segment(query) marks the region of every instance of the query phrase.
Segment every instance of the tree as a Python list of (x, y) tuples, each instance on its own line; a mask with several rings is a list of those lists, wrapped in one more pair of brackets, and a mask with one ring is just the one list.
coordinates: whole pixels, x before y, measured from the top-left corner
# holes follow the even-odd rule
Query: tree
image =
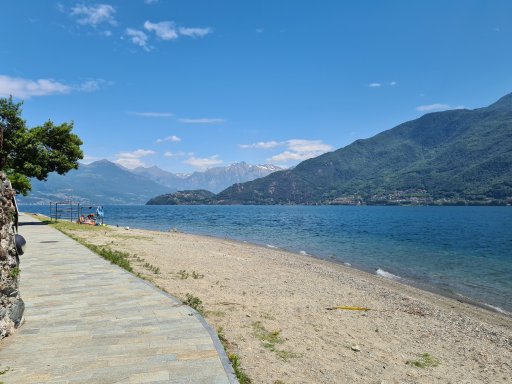
[(26, 195), (31, 189), (31, 184), (29, 178), (34, 177), (40, 180), (46, 180), (49, 173), (54, 172), (63, 174), (72, 169), (78, 169), (78, 160), (83, 159), (83, 153), (80, 147), (83, 143), (81, 139), (72, 132), (73, 122), (56, 125), (49, 120), (42, 125), (30, 129), (26, 128), (26, 123), (21, 117), (22, 103), (16, 103), (10, 98), (0, 98), (0, 170), (6, 173), (17, 192)]

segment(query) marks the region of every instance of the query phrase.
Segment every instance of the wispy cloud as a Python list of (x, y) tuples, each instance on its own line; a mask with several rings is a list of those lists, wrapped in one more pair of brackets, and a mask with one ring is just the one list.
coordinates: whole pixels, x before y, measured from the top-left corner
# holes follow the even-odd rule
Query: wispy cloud
[(43, 96), (55, 94), (66, 94), (72, 92), (72, 87), (52, 79), (43, 79), (33, 80), (0, 75), (0, 96), (5, 97), (11, 95), (18, 98), (25, 99), (35, 96)]
[(99, 90), (105, 85), (112, 84), (104, 79), (96, 79), (88, 80), (80, 84), (72, 85), (62, 83), (53, 79), (39, 79), (35, 80), (8, 76), (4, 75), (0, 75), (0, 97), (6, 97), (10, 95), (17, 98), (26, 99), (36, 96), (43, 96), (61, 94), (67, 94), (74, 91), (83, 92), (91, 92)]
[(127, 168), (132, 169), (140, 166), (144, 166), (144, 162), (140, 159), (143, 157), (153, 155), (157, 153), (155, 151), (142, 149), (139, 149), (132, 152), (124, 152), (116, 154), (117, 159), (113, 162), (123, 166)]
[(257, 28), (255, 31), (258, 33), (263, 33), (264, 32), (264, 28)]
[(126, 28), (125, 33), (128, 36), (132, 43), (141, 47), (146, 51), (150, 51), (151, 48), (148, 45), (148, 37), (146, 33), (140, 30), (135, 29), (131, 28)]
[(320, 140), (309, 140), (297, 139), (287, 140), (287, 148), (295, 152), (305, 153), (306, 152), (319, 152), (324, 153), (332, 150), (332, 146), (324, 143)]
[(184, 152), (176, 152), (166, 151), (164, 154), (165, 157), (173, 158), (174, 157), (182, 157), (187, 155), (189, 156), (193, 156), (193, 153), (188, 153), (188, 154)]
[(318, 156), (319, 154), (318, 155), (311, 153), (302, 153), (289, 151), (285, 151), (269, 158), (267, 160), (273, 163), (279, 163), (277, 164), (287, 163), (291, 161), (301, 161)]
[(83, 25), (87, 25), (95, 27), (101, 24), (109, 24), (114, 26), (118, 24), (117, 23), (114, 17), (116, 11), (114, 7), (110, 5), (106, 4), (100, 4), (92, 5), (88, 6), (83, 4), (78, 4), (71, 8), (70, 15), (76, 18), (77, 23)]
[(145, 4), (148, 4), (149, 5), (158, 3), (158, 0), (144, 0)]
[(179, 31), (179, 34), (184, 36), (196, 38), (197, 37), (203, 37), (213, 32), (213, 28), (188, 28), (180, 27), (178, 31)]
[(193, 156), (189, 157), (188, 159), (183, 161), (183, 163), (190, 165), (195, 168), (199, 170), (205, 170), (214, 166), (218, 165), (223, 164), (223, 160), (219, 159), (218, 155), (215, 155), (210, 157), (204, 158), (197, 158)]
[(156, 140), (156, 143), (160, 143), (168, 141), (175, 142), (180, 142), (181, 140), (182, 139), (174, 135), (171, 136), (168, 136), (162, 139), (160, 139), (160, 138)]
[[(287, 147), (284, 151), (267, 159), (267, 161), (274, 163), (283, 164), (291, 162), (302, 161), (311, 158), (316, 157), (333, 149), (331, 145), (324, 143), (320, 140), (291, 139), (278, 144)], [(265, 147), (261, 146), (257, 148), (267, 149)]]
[(429, 112), (440, 111), (458, 109), (462, 109), (466, 108), (462, 105), (456, 106), (453, 107), (447, 104), (435, 103), (434, 104), (426, 105), (421, 105), (417, 107), (416, 108), (417, 111), (424, 112)]
[(207, 27), (205, 28), (177, 26), (174, 21), (169, 21), (153, 22), (146, 20), (143, 25), (144, 31), (133, 28), (127, 28), (124, 34), (129, 35), (131, 42), (141, 47), (147, 51), (150, 51), (152, 47), (148, 46), (149, 38), (148, 33), (153, 34), (159, 39), (165, 41), (177, 40), (180, 36), (184, 36), (194, 38), (201, 38), (213, 32), (213, 28)]
[(324, 143), (320, 140), (291, 139), (284, 141), (276, 141), (258, 142), (250, 144), (240, 144), (239, 147), (246, 149), (250, 148), (267, 150), (279, 147), (284, 147), (284, 151), (268, 158), (267, 161), (280, 164), (284, 166), (287, 163), (301, 161), (318, 156), (333, 149), (331, 145)]
[(182, 123), (189, 124), (217, 124), (224, 123), (226, 119), (216, 118), (181, 118), (178, 120)]
[(170, 21), (166, 21), (155, 23), (149, 21), (144, 22), (144, 28), (149, 31), (154, 32), (156, 36), (163, 40), (174, 40), (178, 38), (178, 32), (175, 26), (175, 23)]
[(92, 92), (97, 91), (104, 87), (105, 86), (114, 84), (111, 82), (107, 81), (103, 79), (92, 79), (84, 82), (76, 87), (74, 88), (76, 89), (83, 92)]
[(170, 117), (174, 116), (172, 113), (168, 112), (128, 112), (129, 114), (142, 117), (154, 117), (158, 118), (163, 117)]
[(398, 84), (397, 83), (397, 82), (393, 80), (394, 81), (384, 82), (373, 82), (369, 84), (368, 83), (368, 87), (373, 88), (378, 88), (386, 86), (390, 86), (392, 87)]
[(267, 141), (269, 142), (260, 142), (249, 144), (240, 144), (239, 147), (242, 148), (249, 148), (264, 149), (268, 149), (277, 147), (283, 145), (283, 142), (271, 141)]

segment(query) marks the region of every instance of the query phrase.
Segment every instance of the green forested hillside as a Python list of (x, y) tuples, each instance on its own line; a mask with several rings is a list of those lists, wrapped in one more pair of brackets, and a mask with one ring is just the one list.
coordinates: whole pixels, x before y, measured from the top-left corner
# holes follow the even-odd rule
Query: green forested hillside
[(266, 177), (242, 184), (236, 184), (218, 194), (216, 198), (219, 203), (266, 204), (284, 204), (288, 203), (311, 204), (326, 203), (330, 204), (385, 203), (478, 203), (502, 203), (512, 199), (512, 93), (488, 107), (472, 110), (453, 110), (427, 114), (416, 120), (404, 123), (392, 129), (365, 140), (359, 140), (346, 147), (302, 162), (293, 169), (274, 173)]
[(160, 195), (149, 200), (145, 205), (189, 205), (204, 204), (202, 205), (212, 204), (215, 200), (215, 194), (209, 191), (205, 190), (186, 190), (184, 191), (179, 191), (175, 193), (169, 194)]

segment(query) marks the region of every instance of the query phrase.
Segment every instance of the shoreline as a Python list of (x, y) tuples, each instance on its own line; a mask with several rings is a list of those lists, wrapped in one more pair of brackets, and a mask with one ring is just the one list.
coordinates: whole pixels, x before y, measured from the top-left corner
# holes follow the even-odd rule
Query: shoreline
[[(512, 375), (512, 319), (508, 316), (445, 297), (329, 260), (246, 242), (201, 235), (117, 227), (100, 227), (70, 226), (69, 232), (89, 243), (129, 253), (134, 271), (160, 288), (183, 301), (189, 296), (201, 300), (205, 318), (227, 342), (228, 353), (235, 353), (240, 357), (241, 367), (254, 383), (296, 383), (393, 382), (430, 383), (462, 382), (505, 383)], [(338, 306), (356, 306), (369, 308), (365, 311), (333, 309)]]
[[(309, 258), (314, 260), (321, 261), (367, 274), (372, 277), (380, 278), (406, 287), (412, 288), (458, 302), (501, 315), (512, 318), (512, 313), (500, 308), (487, 303), (480, 302), (476, 300), (462, 295), (456, 292), (451, 292), (435, 286), (419, 281), (412, 280), (398, 275), (395, 275), (380, 268), (374, 271), (369, 268), (359, 267), (349, 263), (338, 260), (307, 253), (304, 250), (299, 252), (282, 247), (278, 247), (270, 244), (265, 244), (226, 237), (220, 237), (214, 235), (179, 231), (177, 233), (233, 242), (233, 243), (242, 245), (246, 244), (271, 250), (286, 252), (292, 255)], [(136, 227), (130, 228), (142, 231), (153, 231), (163, 233), (168, 233), (164, 231), (140, 228)], [(380, 275), (378, 271), (384, 272)]]

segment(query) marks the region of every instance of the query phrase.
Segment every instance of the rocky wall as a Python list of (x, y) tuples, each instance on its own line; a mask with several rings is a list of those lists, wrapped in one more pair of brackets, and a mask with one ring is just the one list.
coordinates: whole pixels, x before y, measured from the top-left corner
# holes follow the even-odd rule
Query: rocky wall
[(24, 308), (24, 304), (18, 288), (20, 271), (19, 266), (19, 260), (17, 256), (15, 244), (15, 236), (14, 222), (16, 211), (13, 201), (16, 192), (12, 188), (10, 183), (4, 174), (0, 172), (0, 340), (13, 332), (22, 323)]

